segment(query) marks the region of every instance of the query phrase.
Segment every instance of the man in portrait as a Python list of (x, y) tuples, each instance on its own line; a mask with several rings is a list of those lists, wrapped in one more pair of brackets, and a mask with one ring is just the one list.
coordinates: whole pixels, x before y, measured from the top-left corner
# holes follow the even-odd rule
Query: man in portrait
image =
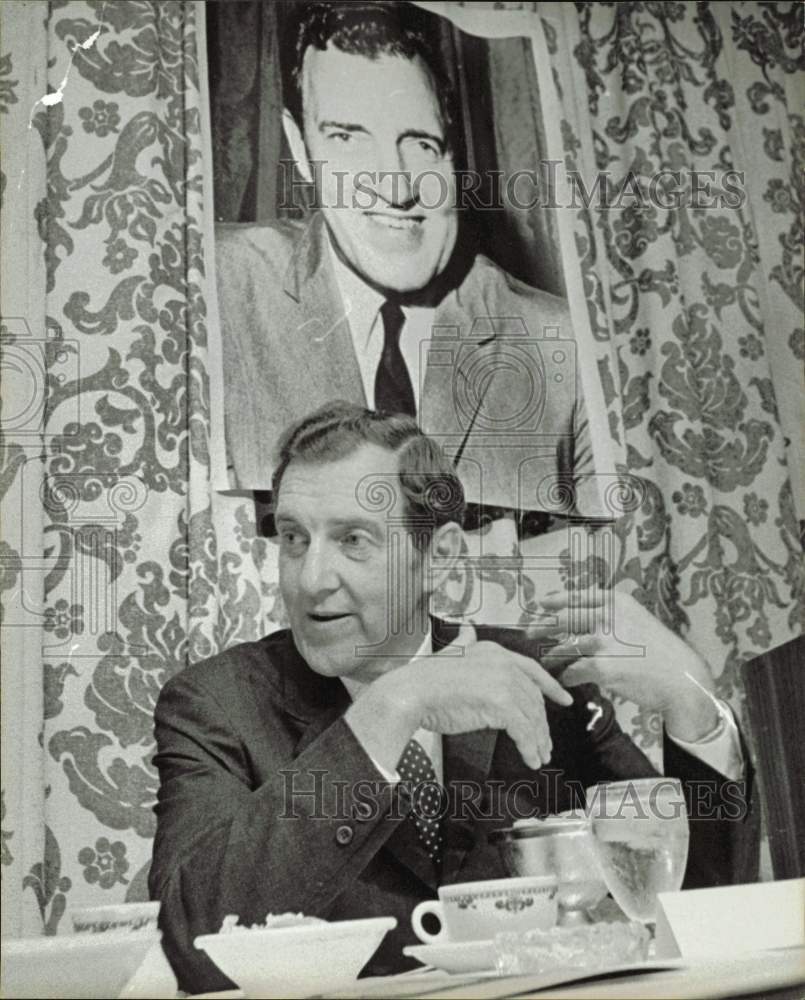
[(393, 915), (398, 921), (364, 971), (380, 975), (408, 967), (401, 948), (415, 940), (409, 922), (413, 907), (445, 884), (506, 876), (502, 859), (489, 835), (518, 818), (538, 818), (583, 805), (583, 789), (600, 781), (655, 776), (656, 769), (619, 727), (599, 684), (663, 716), (665, 773), (682, 780), (692, 815), (686, 887), (742, 881), (756, 845), (756, 824), (748, 804), (751, 779), (737, 727), (728, 709), (713, 697), (711, 677), (702, 658), (628, 595), (617, 595), (615, 613), (621, 637), (644, 646), (644, 657), (628, 657), (596, 614), (601, 601), (592, 593), (578, 600), (591, 614), (568, 618), (568, 594), (541, 598), (550, 621), (542, 631), (558, 643), (546, 664), (500, 646), (498, 630), (454, 625), (429, 617), (429, 600), (461, 553), (464, 491), (451, 462), (410, 416), (380, 414), (349, 403), (329, 404), (290, 427), (279, 444), (273, 480), (279, 540), (279, 582), (291, 626), (186, 668), (164, 686), (155, 713), (160, 786), (150, 889), (161, 904), (163, 943), (182, 988), (195, 992), (226, 988), (230, 983), (192, 943), (196, 935), (217, 932), (229, 913), (248, 925), (288, 911), (335, 921)]
[(439, 47), (435, 16), (407, 3), (301, 3), (287, 38), (283, 125), (297, 170), (315, 189), (316, 210), (305, 224), (220, 225), (217, 240), (218, 284), (223, 340), (224, 407), (230, 482), (233, 487), (266, 490), (271, 486), (271, 451), (283, 427), (314, 407), (339, 398), (386, 411), (412, 414), (461, 466), (472, 511), (500, 512), (534, 508), (538, 484), (554, 476), (576, 479), (594, 470), (578, 376), (575, 345), (566, 302), (517, 281), (477, 250), (468, 212), (463, 209), (456, 179), (462, 156), (460, 117)]

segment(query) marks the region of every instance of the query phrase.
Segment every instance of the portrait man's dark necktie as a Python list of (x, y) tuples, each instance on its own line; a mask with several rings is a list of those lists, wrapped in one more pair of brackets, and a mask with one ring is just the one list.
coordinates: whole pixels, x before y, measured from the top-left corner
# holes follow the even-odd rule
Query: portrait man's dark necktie
[(405, 319), (404, 313), (398, 304), (387, 300), (380, 310), (384, 331), (384, 339), (383, 348), (375, 379), (375, 409), (391, 413), (401, 413), (416, 416), (415, 398), (409, 372), (400, 349), (400, 335)]
[(441, 823), (442, 799), (444, 790), (438, 783), (431, 759), (420, 743), (412, 738), (407, 745), (397, 766), (397, 771), (401, 780), (411, 787), (413, 805), (411, 816), (423, 845), (430, 857), (438, 865), (441, 859), (443, 845)]

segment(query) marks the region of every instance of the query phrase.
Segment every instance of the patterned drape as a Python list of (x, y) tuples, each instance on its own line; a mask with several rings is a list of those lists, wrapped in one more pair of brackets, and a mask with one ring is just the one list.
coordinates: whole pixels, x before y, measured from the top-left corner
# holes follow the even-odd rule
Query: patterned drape
[[(194, 2), (51, 0), (50, 5), (3, 2), (0, 101), (3, 147), (3, 435), (0, 447), (3, 728), (2, 880), (4, 933), (57, 932), (67, 906), (142, 899), (154, 825), (151, 713), (162, 682), (185, 664), (277, 626), (275, 550), (256, 534), (251, 498), (209, 491), (209, 330), (215, 321), (209, 192), (205, 185), (204, 17)], [(736, 699), (739, 660), (786, 640), (796, 629), (799, 552), (782, 422), (786, 421), (771, 354), (790, 372), (802, 352), (797, 246), (801, 241), (803, 126), (793, 97), (802, 33), (793, 4), (624, 4), (545, 7), (544, 16), (563, 99), (567, 158), (583, 172), (599, 167), (644, 178), (661, 165), (718, 170), (753, 160), (747, 201), (739, 211), (576, 211), (574, 219), (611, 426), (625, 468), (641, 478), (643, 499), (619, 524), (620, 554), (613, 572), (667, 622), (692, 637), (711, 658), (723, 694)], [(644, 745), (656, 740), (651, 722), (637, 717), (633, 726)]]
[[(800, 632), (802, 621), (802, 550), (792, 483), (801, 483), (804, 334), (802, 269), (805, 65), (802, 8), (795, 4), (716, 3), (554, 4), (540, 4), (562, 101), (565, 161), (592, 194), (597, 173), (609, 177), (608, 208), (574, 209), (575, 238), (612, 438), (640, 502), (615, 528), (622, 544), (612, 577), (703, 653), (716, 674), (717, 692), (741, 711), (740, 663)], [(650, 734), (638, 717), (643, 743), (659, 741), (656, 724)]]
[[(204, 44), (203, 19), (194, 3), (89, 1), (49, 4), (3, 3), (3, 149), (4, 431), (0, 485), (3, 491), (3, 917), (7, 933), (57, 932), (67, 906), (145, 899), (156, 784), (151, 714), (162, 682), (185, 664), (269, 629), (276, 575), (269, 543), (255, 537), (253, 505), (247, 498), (210, 494), (209, 438), (207, 206), (204, 199), (199, 53)], [(34, 388), (48, 400), (44, 410), (23, 406), (28, 370), (41, 378)]]

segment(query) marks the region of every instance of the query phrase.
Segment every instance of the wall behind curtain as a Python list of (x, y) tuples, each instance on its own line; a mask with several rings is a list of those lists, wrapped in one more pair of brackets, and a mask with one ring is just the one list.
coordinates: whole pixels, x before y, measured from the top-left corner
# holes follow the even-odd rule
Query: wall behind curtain
[[(3, 693), (2, 891), (5, 934), (63, 930), (65, 907), (143, 898), (154, 821), (151, 713), (162, 682), (182, 666), (277, 626), (275, 549), (255, 532), (251, 498), (209, 493), (208, 325), (213, 319), (209, 260), (211, 220), (202, 185), (204, 104), (199, 71), (206, 40), (196, 4), (178, 2), (55, 0), (49, 4), (1, 3), (0, 106), (3, 134), (3, 437), (0, 449)], [(792, 373), (801, 368), (800, 271), (803, 134), (795, 87), (802, 77), (802, 29), (793, 4), (668, 4), (546, 8), (562, 91), (568, 157), (581, 168), (600, 162), (618, 171), (671, 161), (711, 167), (725, 157), (753, 156), (761, 167), (742, 215), (576, 214), (575, 223), (612, 424), (626, 467), (645, 482), (645, 500), (618, 526), (624, 556), (616, 567), (582, 566), (586, 572), (630, 581), (642, 601), (709, 652), (722, 691), (740, 710), (737, 664), (797, 632), (800, 551), (779, 401), (770, 354)], [(657, 721), (620, 708), (642, 746), (657, 747)], [(28, 371), (46, 398), (45, 408), (18, 405)]]

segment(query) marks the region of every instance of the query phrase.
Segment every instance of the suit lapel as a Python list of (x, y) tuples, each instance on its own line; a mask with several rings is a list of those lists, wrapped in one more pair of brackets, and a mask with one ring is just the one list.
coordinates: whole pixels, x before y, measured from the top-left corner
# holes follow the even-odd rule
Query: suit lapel
[(340, 700), (336, 703), (319, 711), (318, 713), (308, 720), (302, 732), (294, 751), (295, 755), (299, 755), (311, 744), (331, 725), (342, 715), (349, 704), (348, 695), (344, 702)]
[(472, 814), (472, 806), (467, 806), (468, 790), (473, 792), (472, 804), (479, 805), (477, 788), (481, 790), (483, 803), (487, 797), (484, 787), (488, 777), (498, 736), (497, 731), (488, 729), (443, 738), (443, 765), (445, 786), (448, 792), (448, 820), (444, 823), (445, 847), (442, 869), (442, 883), (446, 884), (454, 880), (469, 853), (475, 845), (477, 826)]
[[(432, 336), (428, 358), (433, 354), (436, 363), (428, 363), (425, 371), (421, 405), (421, 426), (425, 432), (437, 436), (450, 457), (454, 457), (461, 446), (478, 400), (478, 393), (487, 383), (486, 377), (479, 380), (478, 372), (488, 375), (495, 367), (478, 368), (479, 349), (494, 344), (496, 337), (495, 323), (490, 316), (489, 307), (480, 285), (477, 266), (469, 266), (453, 278), (461, 283), (454, 285), (439, 303), (434, 314)], [(472, 462), (461, 472), (472, 475)], [(469, 483), (471, 490), (475, 493), (475, 483)]]
[(336, 281), (327, 243), (327, 236), (323, 217), (317, 213), (300, 239), (291, 258), (284, 280), (284, 291), (289, 305), (290, 315), (286, 325), (297, 342), (297, 349), (304, 354), (304, 392), (306, 412), (333, 399), (343, 399), (366, 405), (366, 399), (348, 322)]
[(436, 308), (424, 375), (422, 394), (419, 407), (419, 423), (425, 433), (437, 435), (445, 448), (458, 445), (462, 426), (457, 407), (459, 387), (454, 385), (454, 374), (463, 342), (467, 335), (466, 323), (467, 317), (459, 305), (458, 292), (452, 289)]
[(433, 890), (437, 889), (441, 881), (437, 870), (432, 860), (428, 855), (423, 846), (413, 821), (408, 818), (399, 824), (384, 846), (384, 850), (391, 854), (397, 861), (406, 867), (424, 883)]
[[(473, 846), (476, 831), (471, 815), (462, 816), (461, 791), (453, 782), (470, 782), (482, 786), (489, 773), (498, 734), (494, 729), (443, 737), (443, 767), (445, 786), (448, 792), (448, 810), (444, 824), (445, 844), (441, 876), (423, 847), (413, 822), (401, 822), (383, 847), (431, 889), (453, 880)], [(289, 636), (289, 647), (285, 659), (282, 696), (284, 710), (301, 723), (301, 733), (294, 752), (297, 756), (342, 715), (350, 703), (349, 694), (341, 681), (316, 674), (303, 660)], [(434, 648), (439, 649), (454, 639), (458, 627), (433, 619)]]
[[(298, 756), (344, 713), (350, 703), (349, 695), (344, 685), (336, 679), (323, 677), (313, 672), (300, 655), (290, 639), (283, 674), (282, 702), (285, 711), (300, 723), (301, 731), (293, 756)], [(438, 873), (422, 845), (413, 822), (405, 821), (398, 825), (385, 844), (385, 849), (434, 891), (439, 885)]]
[[(445, 839), (445, 850), (442, 864), (441, 885), (454, 880), (468, 854), (474, 848), (478, 825), (473, 821), (471, 808), (461, 799), (469, 789), (483, 788), (490, 771), (498, 736), (497, 730), (487, 729), (443, 737), (443, 777), (448, 796), (448, 808), (443, 828)], [(437, 651), (454, 641), (458, 633), (458, 625), (432, 617), (433, 649)]]
[[(312, 670), (296, 648), (292, 633), (288, 629), (283, 647), (277, 656), (283, 666), (276, 682), (279, 686), (274, 696), (282, 706), (284, 713), (294, 719), (298, 724), (300, 735), (295, 750), (296, 754), (300, 753), (343, 713), (350, 704), (349, 694), (340, 679), (319, 674)], [(255, 690), (255, 697), (259, 697), (265, 683), (264, 678), (257, 669), (251, 680)]]

